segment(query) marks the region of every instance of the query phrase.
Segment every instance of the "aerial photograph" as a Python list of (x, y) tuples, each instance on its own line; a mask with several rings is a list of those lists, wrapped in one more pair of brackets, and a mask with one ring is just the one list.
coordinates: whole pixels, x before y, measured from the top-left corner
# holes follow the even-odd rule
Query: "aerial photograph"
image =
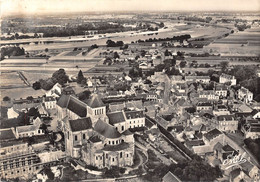
[(1, 31), (0, 88), (0, 181), (7, 182), (125, 182), (260, 182), (260, 0), (67, 0), (0, 0)]

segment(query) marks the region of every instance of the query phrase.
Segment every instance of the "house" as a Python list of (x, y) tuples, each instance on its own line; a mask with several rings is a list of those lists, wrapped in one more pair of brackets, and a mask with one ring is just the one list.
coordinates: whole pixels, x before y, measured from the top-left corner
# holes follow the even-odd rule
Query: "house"
[(230, 115), (230, 111), (228, 110), (227, 106), (223, 105), (219, 105), (221, 104), (217, 105), (213, 111), (213, 114), (217, 116), (222, 115)]
[(218, 126), (218, 128), (220, 131), (231, 132), (235, 133), (238, 128), (238, 121), (235, 117), (234, 115), (219, 115), (221, 116), (217, 116)]
[(235, 77), (224, 73), (222, 73), (219, 78), (219, 83), (223, 84), (226, 83), (230, 83), (231, 86), (236, 85), (236, 81)]
[(199, 91), (199, 98), (207, 98), (209, 100), (219, 100), (219, 95), (217, 94), (212, 90), (201, 90), (203, 91)]
[(214, 153), (215, 157), (221, 161), (223, 164), (223, 161), (227, 159), (228, 157), (228, 156), (232, 155), (236, 155), (239, 153), (228, 144), (224, 145), (224, 147), (221, 143), (217, 143), (214, 147)]
[(7, 132), (1, 130), (0, 133), (0, 154), (1, 152), (0, 159), (0, 174), (1, 180), (7, 180), (7, 181), (24, 176), (32, 177), (39, 172), (40, 166), (41, 166), (41, 162), (38, 156), (32, 149), (33, 148), (28, 145), (28, 143), (23, 141), (24, 140), (17, 139), (1, 140), (3, 139), (2, 135), (4, 135), (6, 139), (6, 134), (15, 136), (14, 135), (14, 133), (5, 133)]
[(215, 88), (215, 94), (219, 96), (219, 97), (226, 98), (227, 97), (228, 89), (226, 86), (222, 85), (217, 85)]
[(229, 177), (229, 181), (231, 182), (235, 182), (248, 181), (252, 181), (252, 180), (242, 169), (238, 168), (232, 171), (231, 172)]
[(202, 102), (204, 103), (198, 103), (196, 107), (196, 109), (198, 112), (203, 111), (208, 111), (212, 110), (213, 106), (212, 104), (207, 102)]
[(208, 76), (185, 76), (185, 81), (188, 82), (194, 82), (209, 83), (210, 81), (210, 77)]
[(56, 99), (55, 98), (51, 96), (46, 96), (48, 97), (44, 97), (43, 100), (44, 105), (46, 109), (55, 109), (56, 107)]
[(255, 119), (260, 119), (260, 110), (256, 109), (254, 109), (251, 113), (252, 118)]
[(45, 97), (52, 97), (56, 98), (60, 97), (60, 96), (62, 92), (62, 86), (58, 83), (56, 83), (52, 88), (51, 90), (47, 91), (45, 95), (47, 96)]
[(69, 95), (75, 95), (75, 92), (71, 86), (69, 86), (67, 87), (62, 90), (62, 94)]
[(240, 100), (246, 102), (244, 103), (249, 103), (253, 101), (253, 93), (246, 88), (242, 87), (237, 91), (237, 98)]
[(181, 182), (181, 180), (171, 172), (170, 171), (162, 178), (162, 182)]
[(244, 134), (245, 138), (250, 138), (255, 139), (260, 138), (260, 121), (255, 119), (247, 119), (245, 124), (242, 126), (241, 130)]
[(19, 116), (19, 112), (15, 110), (14, 109), (12, 106), (10, 109), (9, 107), (7, 113), (8, 119), (17, 118)]
[(44, 135), (46, 133), (42, 130), (44, 129), (40, 129), (41, 123), (42, 123), (40, 119), (38, 118), (36, 118), (33, 122), (33, 124), (31, 125), (20, 126), (16, 127), (16, 131), (15, 133), (18, 138), (29, 137), (40, 135)]

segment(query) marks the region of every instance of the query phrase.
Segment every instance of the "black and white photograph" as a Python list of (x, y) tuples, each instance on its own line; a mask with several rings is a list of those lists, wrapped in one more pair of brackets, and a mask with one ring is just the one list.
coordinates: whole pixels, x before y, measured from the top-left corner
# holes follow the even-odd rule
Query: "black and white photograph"
[(1, 53), (0, 66), (0, 181), (7, 182), (236, 182), (260, 182), (260, 0), (0, 0), (0, 38)]

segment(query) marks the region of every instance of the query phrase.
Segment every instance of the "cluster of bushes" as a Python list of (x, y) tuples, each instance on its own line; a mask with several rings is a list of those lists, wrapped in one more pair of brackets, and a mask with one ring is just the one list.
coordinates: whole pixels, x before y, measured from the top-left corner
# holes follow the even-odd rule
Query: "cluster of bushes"
[(116, 42), (109, 39), (109, 41), (108, 39), (106, 43), (107, 47), (120, 47), (124, 46), (124, 42), (122, 41), (116, 41)]
[(62, 85), (63, 85), (69, 81), (69, 79), (64, 69), (59, 69), (58, 71), (54, 72), (51, 78), (45, 79), (46, 80), (40, 79), (40, 80), (35, 82), (32, 87), (36, 90), (40, 89), (49, 90), (57, 83), (61, 84)]
[(250, 25), (242, 24), (235, 24), (235, 28), (236, 26), (239, 31), (243, 31), (248, 28), (252, 28), (251, 27)]
[(10, 46), (8, 47), (2, 47), (1, 50), (1, 60), (3, 60), (5, 56), (9, 56), (8, 57), (12, 56), (16, 56), (25, 55), (25, 51), (24, 48), (20, 48), (19, 46)]

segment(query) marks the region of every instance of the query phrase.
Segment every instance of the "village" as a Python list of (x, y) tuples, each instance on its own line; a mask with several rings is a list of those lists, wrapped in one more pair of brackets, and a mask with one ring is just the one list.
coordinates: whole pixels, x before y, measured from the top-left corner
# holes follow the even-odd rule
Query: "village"
[[(95, 67), (86, 72), (79, 71), (77, 76), (69, 78), (64, 69), (60, 69), (53, 74), (52, 78), (56, 78), (56, 83), (41, 96), (16, 99), (4, 97), (2, 103), (6, 110), (6, 119), (1, 122), (1, 179), (51, 179), (70, 180), (97, 179), (104, 178), (118, 180), (133, 178), (144, 180), (152, 176), (156, 179), (165, 181), (169, 178), (174, 178), (180, 181), (194, 179), (194, 176), (186, 176), (185, 171), (178, 172), (174, 166), (192, 160), (196, 161), (213, 173), (209, 179), (217, 179), (221, 181), (234, 181), (241, 178), (247, 181), (259, 181), (259, 156), (247, 146), (260, 136), (260, 103), (254, 100), (254, 94), (246, 88), (237, 84), (237, 78), (233, 75), (227, 74), (233, 68), (225, 61), (221, 62), (213, 73), (200, 74), (191, 69), (187, 72), (185, 68), (195, 66), (196, 61), (188, 62), (183, 52), (175, 52), (167, 49), (163, 51), (153, 45), (148, 49), (137, 51), (129, 49), (122, 50), (114, 48), (101, 51), (98, 55), (103, 58), (100, 64), (109, 66), (128, 65), (121, 69), (123, 74), (94, 76)], [(228, 160), (238, 156), (243, 156), (243, 162), (234, 164)], [(169, 171), (159, 171), (162, 166)], [(77, 173), (75, 177), (69, 176), (73, 173)], [(153, 171), (157, 171), (155, 177)]]

